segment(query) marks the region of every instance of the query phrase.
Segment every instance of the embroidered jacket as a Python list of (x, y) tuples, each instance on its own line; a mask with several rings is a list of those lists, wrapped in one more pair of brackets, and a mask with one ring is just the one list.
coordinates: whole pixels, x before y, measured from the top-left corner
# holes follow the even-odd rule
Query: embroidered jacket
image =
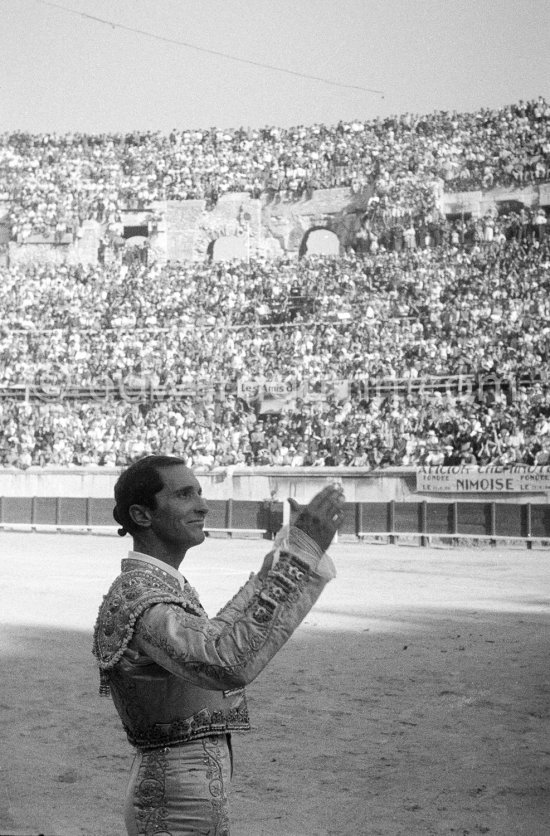
[(274, 551), (272, 567), (264, 580), (254, 574), (214, 619), (209, 619), (192, 588), (158, 566), (131, 557), (122, 561), (122, 571), (103, 600), (95, 627), (93, 651), (100, 669), (102, 694), (110, 692), (131, 744), (141, 750), (182, 743), (207, 735), (250, 728), (244, 687), (256, 677), (287, 640), (312, 607), (326, 584), (335, 574), (332, 562), (306, 534), (293, 527), (280, 549)]

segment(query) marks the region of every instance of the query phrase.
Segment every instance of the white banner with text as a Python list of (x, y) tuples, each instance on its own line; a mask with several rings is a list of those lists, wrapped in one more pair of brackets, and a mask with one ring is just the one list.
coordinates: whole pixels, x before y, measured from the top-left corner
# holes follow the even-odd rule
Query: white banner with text
[(419, 468), (417, 472), (417, 493), (475, 493), (479, 494), (510, 493), (533, 493), (550, 492), (550, 465), (536, 466), (520, 465), (508, 466), (489, 465), (485, 466), (456, 466), (452, 467), (430, 466)]

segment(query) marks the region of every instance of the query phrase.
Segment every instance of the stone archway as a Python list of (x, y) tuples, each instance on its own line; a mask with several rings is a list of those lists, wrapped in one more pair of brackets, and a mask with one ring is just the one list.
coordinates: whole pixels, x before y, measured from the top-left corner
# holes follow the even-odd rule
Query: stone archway
[(129, 240), (138, 237), (147, 238), (149, 234), (148, 224), (143, 224), (141, 225), (125, 225), (123, 229), (123, 235), (124, 239)]
[(299, 256), (310, 255), (340, 255), (340, 241), (337, 235), (329, 229), (325, 227), (318, 227), (310, 230), (305, 234), (300, 247)]

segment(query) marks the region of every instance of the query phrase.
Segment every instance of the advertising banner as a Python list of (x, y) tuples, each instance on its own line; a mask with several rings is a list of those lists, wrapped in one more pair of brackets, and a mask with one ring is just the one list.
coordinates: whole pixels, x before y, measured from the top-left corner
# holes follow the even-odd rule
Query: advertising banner
[(452, 467), (436, 466), (419, 468), (417, 472), (417, 493), (467, 493), (484, 494), (507, 493), (539, 493), (550, 492), (550, 466), (531, 466), (523, 465), (507, 466), (490, 465), (486, 466), (458, 466)]
[(317, 391), (309, 388), (308, 382), (269, 380), (265, 378), (247, 379), (240, 378), (237, 383), (237, 395), (249, 403), (259, 399), (261, 403), (261, 411), (280, 411), (288, 408), (299, 398), (309, 403), (320, 401), (325, 402), (329, 399), (333, 399), (338, 403), (345, 401), (350, 395), (351, 385), (349, 380), (341, 379), (322, 381)]

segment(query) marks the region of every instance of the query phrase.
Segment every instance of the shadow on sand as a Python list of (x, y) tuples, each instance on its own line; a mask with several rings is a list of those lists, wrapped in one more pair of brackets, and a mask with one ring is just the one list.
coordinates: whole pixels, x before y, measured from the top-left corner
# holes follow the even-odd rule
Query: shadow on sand
[[(516, 836), (549, 832), (550, 747), (548, 740), (547, 616), (527, 611), (524, 598), (520, 612), (450, 611), (424, 609), (375, 614), (354, 631), (318, 629), (306, 623), (248, 690), (253, 732), (235, 737), (235, 771), (232, 802), (234, 831), (239, 836), (326, 836), (330, 834), (378, 834), (382, 836), (481, 833)], [(132, 755), (109, 699), (100, 698), (89, 632), (0, 625), (4, 677), (0, 705), (4, 758), (0, 787), (0, 836), (112, 836), (123, 832), (121, 806)]]

